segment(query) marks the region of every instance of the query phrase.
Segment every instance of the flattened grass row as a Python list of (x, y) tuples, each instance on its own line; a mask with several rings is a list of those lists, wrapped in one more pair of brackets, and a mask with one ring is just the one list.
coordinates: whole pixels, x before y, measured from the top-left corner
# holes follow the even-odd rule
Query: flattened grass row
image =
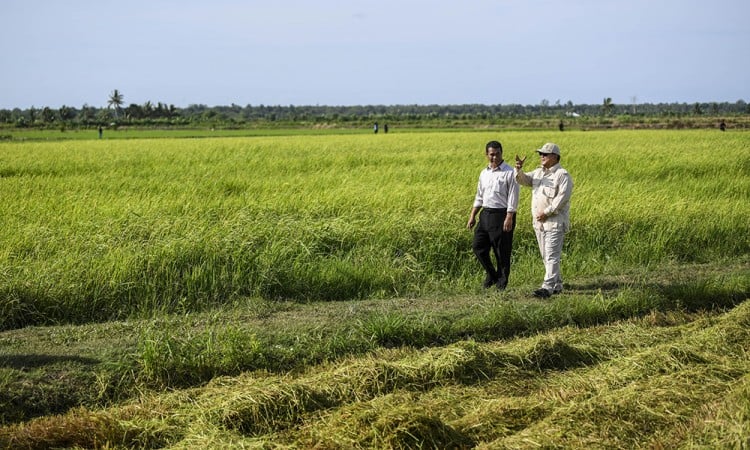
[[(166, 312), (197, 311), (251, 297), (300, 300), (338, 300), (477, 291), (482, 276), (470, 250), (471, 234), (464, 229), (487, 139), (500, 139), (510, 161), (517, 152), (535, 159), (533, 149), (552, 139), (563, 147), (563, 163), (575, 179), (571, 230), (563, 259), (566, 278), (614, 272), (631, 265), (654, 266), (672, 261), (697, 262), (748, 255), (750, 212), (740, 206), (750, 198), (750, 164), (745, 154), (750, 145), (750, 134), (697, 131), (528, 132), (484, 133), (477, 132), (225, 138), (0, 143), (0, 218), (4, 232), (0, 238), (0, 329), (55, 323), (82, 323)], [(528, 192), (523, 191), (511, 284), (534, 286), (541, 278), (541, 266), (528, 218)]]
[(750, 431), (750, 416), (746, 406), (750, 400), (750, 304), (745, 302), (730, 312), (697, 317), (657, 314), (612, 325), (593, 327), (583, 334), (578, 328), (564, 328), (533, 337), (506, 342), (480, 343), (469, 341), (425, 351), (410, 349), (382, 350), (367, 357), (354, 358), (331, 365), (317, 366), (297, 375), (248, 374), (233, 378), (217, 378), (203, 387), (150, 396), (102, 411), (75, 409), (61, 416), (41, 418), (0, 428), (0, 446), (16, 448), (47, 448), (51, 447), (234, 448), (285, 446), (296, 448), (532, 448), (545, 447), (568, 448), (675, 447), (742, 448)]

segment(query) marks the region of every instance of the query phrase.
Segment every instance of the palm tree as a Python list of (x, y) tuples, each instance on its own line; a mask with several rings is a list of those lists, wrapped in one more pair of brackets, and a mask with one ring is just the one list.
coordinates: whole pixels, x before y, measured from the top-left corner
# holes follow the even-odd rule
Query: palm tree
[(144, 117), (148, 118), (152, 118), (154, 114), (154, 107), (151, 101), (146, 101), (143, 106), (142, 108), (144, 115)]
[(52, 109), (48, 107), (44, 107), (41, 112), (41, 118), (44, 123), (51, 123), (53, 122), (55, 117), (55, 113)]
[(612, 102), (612, 98), (607, 98), (603, 99), (602, 109), (605, 115), (608, 115), (614, 107), (614, 105)]
[(61, 121), (65, 122), (68, 121), (73, 118), (74, 114), (74, 111), (69, 107), (65, 105), (62, 105), (58, 111), (59, 116), (61, 120)]
[(110, 108), (114, 107), (115, 111), (115, 118), (118, 114), (124, 101), (124, 96), (116, 89), (110, 94), (108, 102), (108, 107)]

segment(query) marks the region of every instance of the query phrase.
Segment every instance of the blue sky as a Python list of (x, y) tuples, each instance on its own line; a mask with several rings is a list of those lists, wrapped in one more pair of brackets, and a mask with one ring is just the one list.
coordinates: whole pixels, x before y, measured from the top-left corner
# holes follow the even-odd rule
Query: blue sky
[(600, 104), (608, 96), (616, 103), (702, 102), (750, 100), (750, 2), (746, 0), (708, 1), (684, 0), (470, 0), (453, 1), (417, 0), (264, 0), (127, 0), (3, 0), (0, 4), (0, 108), (105, 106), (110, 92), (118, 88), (127, 103), (161, 102), (182, 107), (192, 104), (237, 105), (494, 104), (539, 104), (546, 101)]

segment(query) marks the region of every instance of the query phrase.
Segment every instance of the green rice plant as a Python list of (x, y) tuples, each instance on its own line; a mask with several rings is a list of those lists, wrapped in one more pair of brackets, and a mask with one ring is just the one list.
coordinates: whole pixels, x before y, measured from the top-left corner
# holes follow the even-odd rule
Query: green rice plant
[(452, 334), (448, 324), (443, 319), (426, 316), (406, 316), (400, 312), (387, 312), (374, 314), (359, 322), (356, 326), (357, 333), (375, 345), (386, 347), (397, 347), (406, 345), (419, 347), (434, 345), (444, 342), (448, 342), (453, 340)]
[(243, 330), (232, 327), (222, 327), (203, 331), (194, 335), (174, 335), (170, 329), (146, 330), (142, 338), (138, 361), (142, 366), (139, 372), (150, 382), (158, 381), (171, 385), (189, 385), (213, 378), (218, 375), (236, 374), (253, 367), (264, 367), (262, 343), (254, 335)]
[[(301, 301), (368, 299), (480, 292), (481, 272), (470, 250), (471, 234), (465, 227), (486, 140), (499, 138), (495, 132), (422, 132), (383, 136), (361, 135), (269, 136), (204, 139), (145, 139), (0, 143), (0, 215), (5, 232), (0, 241), (0, 330), (35, 324), (78, 323), (201, 310), (229, 304), (247, 297)], [(541, 143), (554, 138), (563, 150), (563, 164), (574, 176), (572, 228), (566, 240), (563, 265), (566, 278), (622, 273), (634, 267), (651, 268), (673, 263), (695, 263), (746, 258), (750, 242), (746, 228), (750, 216), (739, 206), (749, 197), (750, 183), (744, 156), (750, 137), (747, 133), (720, 134), (692, 131), (572, 132), (551, 136), (546, 132), (504, 132), (501, 138), (509, 160), (517, 153), (532, 156)], [(528, 287), (539, 282), (542, 269), (530, 224), (528, 191), (522, 190), (511, 285)]]

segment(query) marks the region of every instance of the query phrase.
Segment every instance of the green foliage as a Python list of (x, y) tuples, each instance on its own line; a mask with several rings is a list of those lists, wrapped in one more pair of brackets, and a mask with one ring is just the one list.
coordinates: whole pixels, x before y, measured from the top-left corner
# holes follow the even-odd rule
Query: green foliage
[(0, 109), (0, 127), (21, 128), (56, 129), (58, 120), (67, 127), (89, 129), (114, 123), (116, 127), (144, 127), (148, 128), (179, 127), (238, 130), (253, 129), (303, 128), (307, 129), (358, 128), (369, 133), (373, 122), (389, 123), (392, 129), (435, 127), (450, 128), (460, 127), (477, 128), (494, 127), (556, 130), (560, 119), (565, 121), (566, 129), (625, 128), (716, 128), (721, 120), (728, 119), (729, 128), (747, 128), (750, 109), (745, 101), (710, 103), (613, 104), (611, 98), (605, 98), (602, 104), (549, 103), (546, 99), (537, 105), (503, 104), (492, 105), (474, 104), (452, 105), (365, 105), (343, 106), (317, 105), (249, 105), (211, 106), (194, 104), (181, 108), (159, 102), (146, 101), (143, 105), (131, 104), (124, 108), (124, 95), (115, 89), (108, 98), (106, 109), (84, 105), (79, 109), (63, 105), (56, 111), (48, 106), (37, 109)]
[[(471, 236), (464, 226), (482, 156), (483, 144), (495, 134), (453, 132), (371, 136), (341, 135), (238, 138), (191, 140), (169, 139), (39, 143), (4, 143), (0, 211), (6, 232), (0, 239), (0, 328), (7, 329), (35, 324), (92, 322), (165, 312), (196, 311), (250, 297), (304, 301), (378, 298), (475, 291), (480, 271), (469, 248)], [(563, 271), (571, 277), (611, 273), (633, 264), (649, 268), (669, 262), (701, 262), (746, 256), (750, 238), (745, 231), (750, 215), (736, 206), (750, 196), (750, 186), (741, 163), (750, 135), (691, 132), (622, 132), (600, 133), (569, 132), (557, 137), (564, 153), (563, 162), (575, 179), (572, 216), (573, 227), (566, 240)], [(524, 284), (540, 279), (538, 252), (528, 221), (528, 193), (523, 190), (514, 258), (513, 283)], [(546, 133), (509, 132), (501, 137), (509, 155), (529, 154), (550, 136)]]
[(264, 367), (269, 364), (264, 360), (265, 355), (261, 344), (254, 334), (242, 329), (230, 326), (203, 330), (193, 334), (176, 334), (167, 328), (147, 329), (141, 339), (138, 357), (139, 371), (147, 383), (157, 381), (166, 385), (189, 385), (208, 380), (219, 375), (232, 375), (254, 367)]

